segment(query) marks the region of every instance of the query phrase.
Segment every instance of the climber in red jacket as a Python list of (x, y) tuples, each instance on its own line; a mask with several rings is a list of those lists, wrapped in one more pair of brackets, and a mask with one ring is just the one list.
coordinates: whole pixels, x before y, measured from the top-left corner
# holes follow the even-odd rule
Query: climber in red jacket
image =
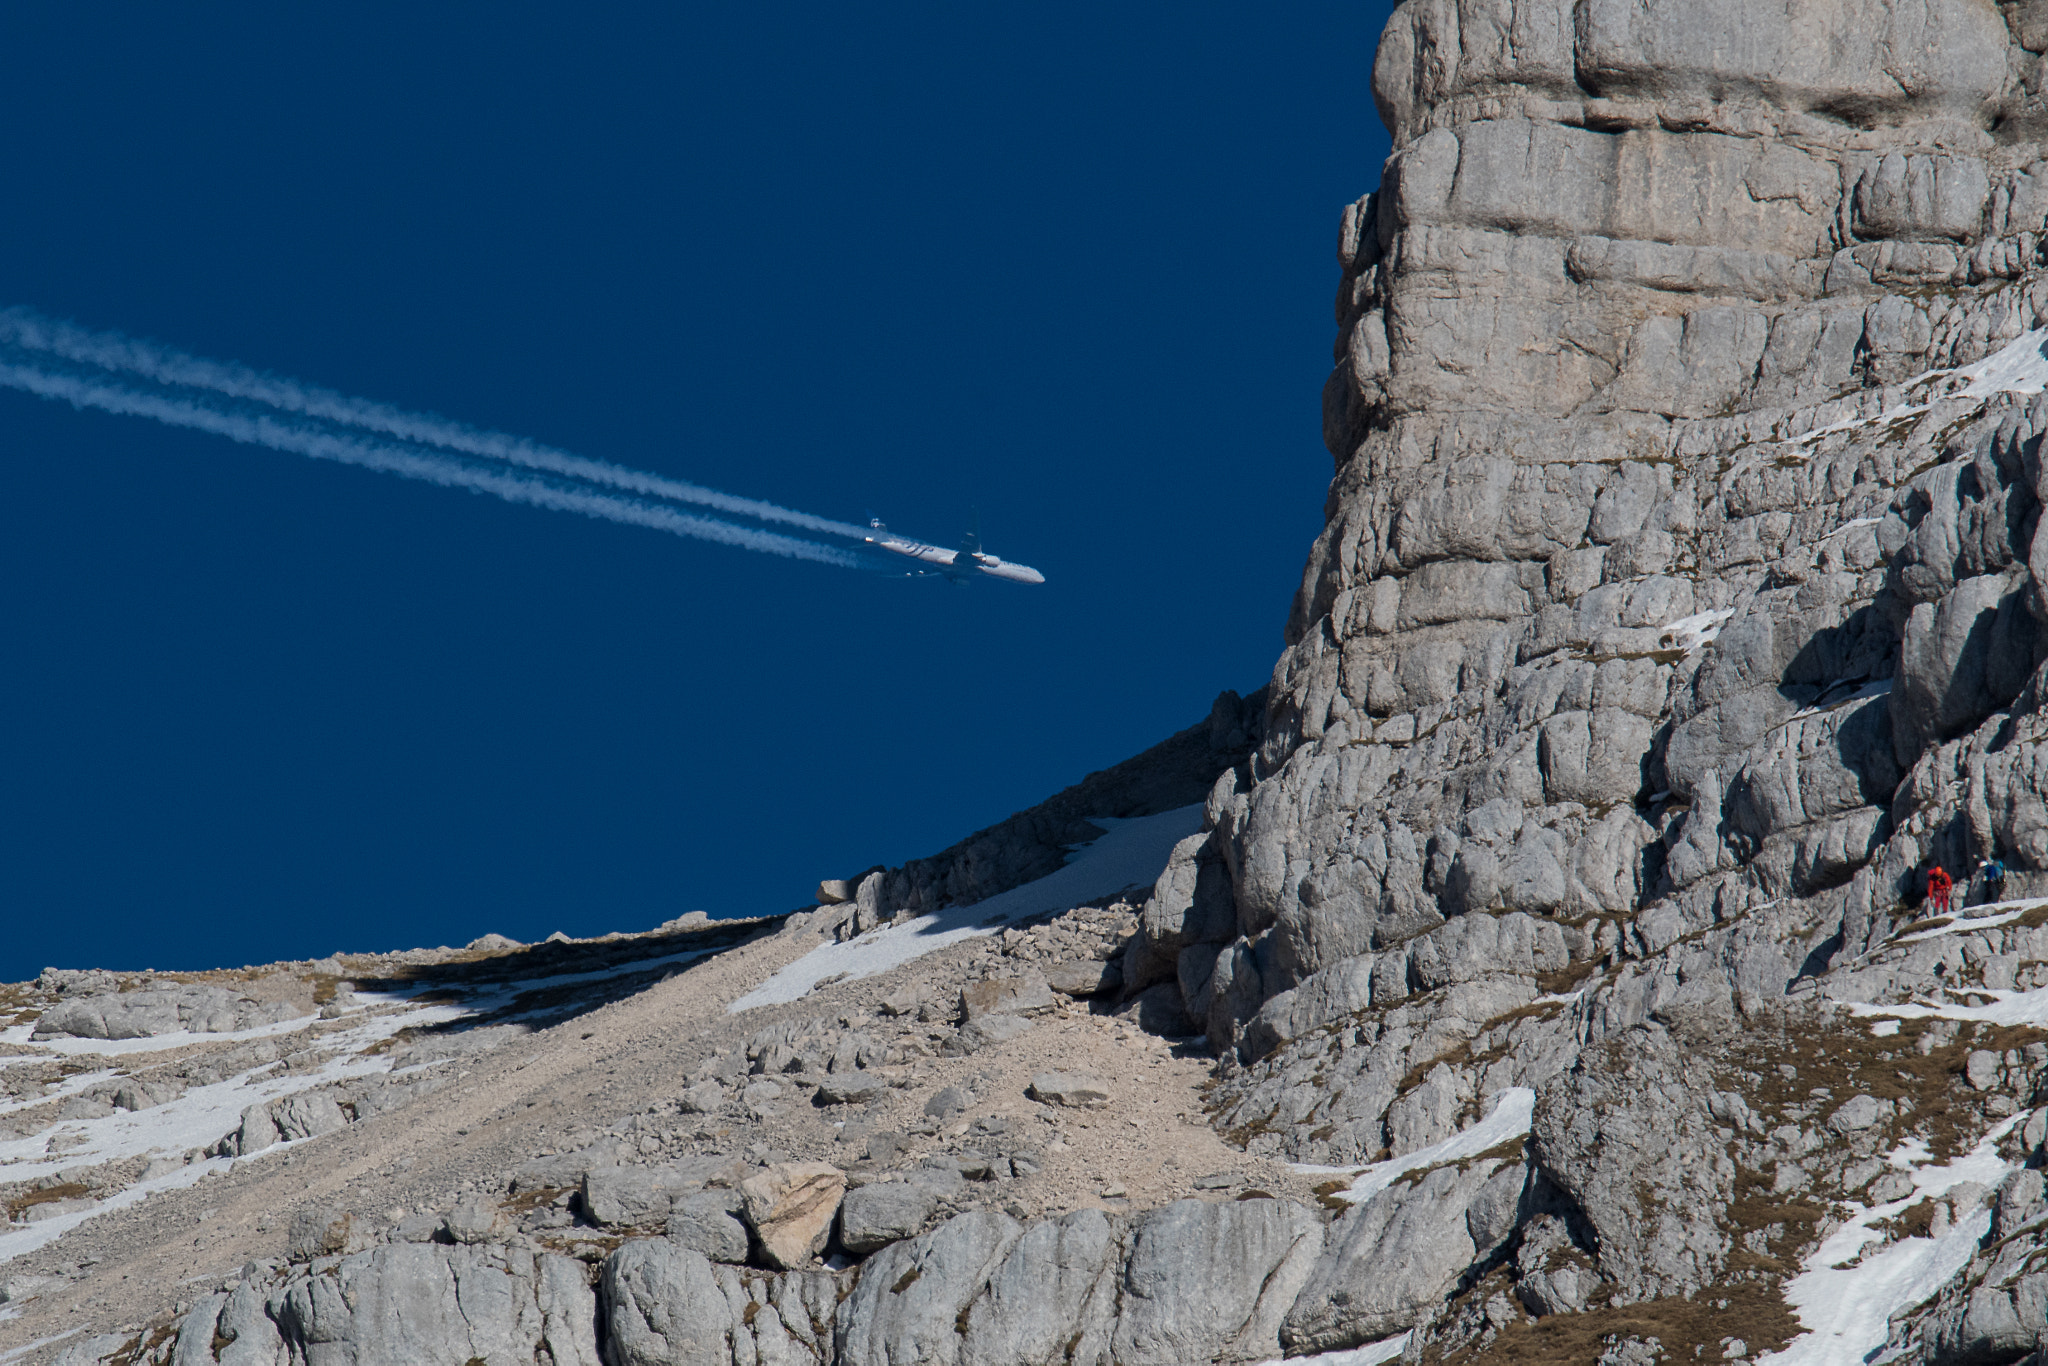
[(1936, 914), (1949, 914), (1951, 909), (1952, 879), (1941, 865), (1935, 865), (1927, 875), (1927, 899), (1930, 910)]

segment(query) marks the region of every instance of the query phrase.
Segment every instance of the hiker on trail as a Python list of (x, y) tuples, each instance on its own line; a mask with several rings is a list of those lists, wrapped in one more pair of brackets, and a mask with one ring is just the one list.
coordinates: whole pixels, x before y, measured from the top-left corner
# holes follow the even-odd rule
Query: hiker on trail
[(1984, 902), (1995, 903), (2000, 899), (2005, 875), (2005, 866), (1995, 851), (1983, 861), (1978, 871), (1982, 884)]
[(1951, 895), (1953, 883), (1950, 875), (1937, 863), (1927, 875), (1927, 900), (1930, 911), (1935, 914), (1948, 914), (1950, 910)]

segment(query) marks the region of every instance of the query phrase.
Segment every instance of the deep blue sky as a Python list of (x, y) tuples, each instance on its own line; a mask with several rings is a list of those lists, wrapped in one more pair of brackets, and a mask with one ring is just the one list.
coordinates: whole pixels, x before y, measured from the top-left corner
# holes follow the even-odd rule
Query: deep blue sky
[(819, 878), (931, 852), (1203, 717), (1215, 692), (1264, 682), (1331, 471), (1318, 437), (1341, 204), (1375, 185), (1387, 146), (1369, 95), (1370, 58), (1388, 6), (1309, 3), (1264, 10), (1218, 5), (1029, 6), (45, 6), (0, 14), (0, 300), (853, 521), (873, 507), (898, 528), (950, 545), (976, 504), (988, 548), (1046, 571), (1044, 588), (891, 581), (530, 509), (0, 392), (6, 490), (0, 501), (0, 980), (57, 966), (201, 967), (352, 950), (642, 928), (692, 908), (739, 915), (799, 905)]

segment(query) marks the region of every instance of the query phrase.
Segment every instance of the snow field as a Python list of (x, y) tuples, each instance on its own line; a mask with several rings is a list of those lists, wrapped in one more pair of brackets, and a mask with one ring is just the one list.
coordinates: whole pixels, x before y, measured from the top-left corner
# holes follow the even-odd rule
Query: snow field
[(1399, 1358), (1406, 1347), (1412, 1333), (1404, 1332), (1394, 1337), (1348, 1349), (1342, 1349), (1320, 1354), (1259, 1362), (1257, 1366), (1369, 1366), (1376, 1366)]
[(1940, 1237), (1904, 1237), (1864, 1256), (1866, 1246), (1885, 1243), (1885, 1234), (1876, 1227), (1922, 1199), (1941, 1196), (1968, 1181), (1993, 1189), (2012, 1168), (1996, 1155), (1998, 1141), (2026, 1117), (2023, 1113), (2000, 1122), (1967, 1154), (1941, 1166), (1928, 1166), (1926, 1145), (1909, 1138), (1886, 1157), (1892, 1166), (1908, 1172), (1916, 1188), (1911, 1196), (1872, 1208), (1852, 1204), (1854, 1215), (1803, 1262), (1805, 1270), (1783, 1286), (1783, 1297), (1808, 1331), (1781, 1351), (1758, 1358), (1758, 1366), (1860, 1366), (1885, 1342), (1891, 1317), (1928, 1299), (1968, 1264), (1991, 1225), (1991, 1211), (1982, 1203), (1958, 1217)]

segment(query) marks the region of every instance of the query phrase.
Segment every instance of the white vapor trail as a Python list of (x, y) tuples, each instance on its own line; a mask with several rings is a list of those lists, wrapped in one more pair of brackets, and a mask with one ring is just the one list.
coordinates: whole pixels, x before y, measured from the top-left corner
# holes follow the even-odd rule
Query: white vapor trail
[(740, 526), (599, 490), (562, 487), (518, 473), (477, 467), (440, 452), (391, 441), (338, 434), (298, 421), (217, 409), (200, 402), (138, 391), (115, 383), (0, 360), (0, 385), (85, 408), (144, 418), (222, 436), (235, 441), (384, 472), (449, 487), (491, 494), (511, 502), (575, 513), (772, 554), (847, 567), (860, 567), (861, 561), (851, 552), (797, 538)]
[(429, 414), (418, 414), (231, 363), (205, 359), (115, 332), (87, 329), (18, 307), (0, 311), (0, 344), (50, 355), (168, 386), (203, 390), (229, 398), (262, 404), (286, 412), (388, 435), (412, 444), (438, 447), (644, 495), (704, 506), (743, 517), (859, 540), (868, 534), (867, 529), (554, 449), (522, 438), (485, 430)]

